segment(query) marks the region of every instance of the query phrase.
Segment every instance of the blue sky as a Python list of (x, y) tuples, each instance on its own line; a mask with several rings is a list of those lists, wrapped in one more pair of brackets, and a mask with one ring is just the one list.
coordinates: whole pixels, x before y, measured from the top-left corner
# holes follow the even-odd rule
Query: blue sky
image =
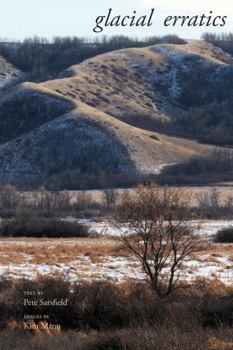
[(205, 29), (195, 28), (175, 28), (168, 29), (163, 26), (163, 19), (169, 15), (190, 15), (208, 13), (211, 9), (215, 15), (228, 16), (227, 24), (224, 28), (216, 29), (208, 27), (208, 31), (220, 32), (225, 31), (233, 31), (233, 7), (230, 0), (213, 1), (209, 0), (143, 0), (81, 0), (8, 0), (1, 3), (0, 38), (19, 39), (35, 35), (51, 38), (56, 35), (73, 35), (89, 37), (97, 36), (93, 31), (96, 16), (105, 15), (109, 8), (113, 8), (113, 13), (116, 15), (120, 14), (125, 15), (132, 15), (133, 10), (137, 11), (138, 15), (144, 15), (149, 13), (151, 8), (155, 8), (156, 13), (154, 17), (153, 26), (149, 28), (107, 28), (103, 33), (98, 35), (108, 35), (123, 34), (138, 37), (175, 33), (186, 38), (198, 38)]

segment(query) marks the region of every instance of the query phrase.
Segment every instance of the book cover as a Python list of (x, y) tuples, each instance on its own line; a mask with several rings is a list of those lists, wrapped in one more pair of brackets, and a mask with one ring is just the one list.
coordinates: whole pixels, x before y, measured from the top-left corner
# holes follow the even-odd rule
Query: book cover
[(75, 0), (22, 1), (10, 0), (2, 3), (0, 29), (0, 350), (213, 350), (233, 349), (233, 70), (233, 9), (230, 1), (138, 0), (79, 1)]

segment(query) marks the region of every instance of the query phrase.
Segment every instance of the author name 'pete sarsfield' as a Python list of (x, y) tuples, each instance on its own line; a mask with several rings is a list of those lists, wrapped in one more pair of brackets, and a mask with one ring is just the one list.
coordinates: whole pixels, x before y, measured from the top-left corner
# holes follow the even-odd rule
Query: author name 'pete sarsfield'
[(47, 300), (43, 299), (37, 300), (24, 299), (24, 306), (67, 306), (68, 304), (68, 299), (57, 299)]

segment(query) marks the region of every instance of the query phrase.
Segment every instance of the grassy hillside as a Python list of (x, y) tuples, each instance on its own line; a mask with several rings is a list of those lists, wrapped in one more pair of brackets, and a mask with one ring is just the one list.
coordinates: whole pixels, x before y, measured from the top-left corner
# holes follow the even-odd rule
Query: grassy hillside
[[(231, 87), (233, 77), (232, 58), (220, 49), (202, 41), (191, 41), (186, 44), (161, 44), (147, 47), (118, 50), (89, 59), (64, 71), (58, 78), (42, 83), (24, 83), (8, 89), (0, 94), (0, 125), (2, 132), (0, 136), (0, 176), (3, 180), (29, 185), (53, 184), (57, 188), (95, 188), (111, 182), (116, 185), (128, 185), (144, 174), (156, 174), (166, 165), (187, 161), (191, 158), (210, 154), (215, 148), (214, 144), (223, 143), (231, 138), (232, 132), (230, 127), (232, 118), (231, 102), (233, 95)], [(212, 119), (212, 113), (208, 111), (209, 105), (214, 103), (222, 112)], [(212, 124), (217, 131), (221, 127), (221, 142), (216, 138), (206, 138), (213, 133)], [(206, 125), (203, 130), (195, 124), (197, 120), (200, 125)], [(199, 141), (209, 141), (208, 145)], [(224, 129), (228, 130), (225, 138)]]
[[(112, 52), (86, 61), (79, 65), (73, 66), (62, 74), (60, 79), (53, 80), (43, 84), (50, 89), (76, 100), (86, 103), (130, 124), (142, 128), (185, 137), (191, 137), (217, 144), (229, 143), (229, 120), (231, 116), (233, 95), (233, 58), (220, 49), (201, 41), (191, 41), (187, 44), (179, 45), (166, 44), (137, 49), (128, 49)], [(203, 110), (205, 115), (202, 119), (203, 124), (207, 121), (208, 126), (203, 131), (195, 127), (195, 123), (200, 124), (200, 118), (198, 114), (198, 109)], [(210, 109), (214, 103), (218, 104), (217, 111), (213, 117)], [(222, 129), (218, 132), (220, 139), (213, 137), (217, 129)], [(169, 122), (172, 122), (172, 132), (169, 131)], [(222, 115), (230, 112), (230, 116)], [(228, 131), (225, 138), (224, 130)], [(231, 128), (230, 135), (233, 131)]]
[(0, 54), (0, 92), (22, 81), (26, 78), (26, 75), (14, 66), (6, 59), (2, 56)]

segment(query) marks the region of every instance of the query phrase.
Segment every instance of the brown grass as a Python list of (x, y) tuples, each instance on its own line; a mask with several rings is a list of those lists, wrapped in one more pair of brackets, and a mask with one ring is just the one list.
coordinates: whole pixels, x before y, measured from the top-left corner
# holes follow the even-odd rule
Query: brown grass
[(82, 256), (88, 256), (95, 262), (102, 260), (105, 256), (128, 256), (128, 253), (123, 245), (119, 240), (115, 239), (97, 237), (66, 240), (68, 239), (61, 239), (57, 240), (53, 239), (37, 239), (23, 238), (14, 240), (10, 239), (1, 239), (0, 248), (0, 265), (7, 265), (10, 263), (14, 263), (19, 264), (25, 262), (25, 254), (30, 256), (30, 263), (40, 264), (41, 263), (45, 263), (53, 265), (57, 263), (68, 263)]
[(208, 339), (208, 344), (203, 347), (200, 348), (200, 350), (233, 350), (233, 342), (228, 342), (220, 340), (215, 337), (212, 337)]

